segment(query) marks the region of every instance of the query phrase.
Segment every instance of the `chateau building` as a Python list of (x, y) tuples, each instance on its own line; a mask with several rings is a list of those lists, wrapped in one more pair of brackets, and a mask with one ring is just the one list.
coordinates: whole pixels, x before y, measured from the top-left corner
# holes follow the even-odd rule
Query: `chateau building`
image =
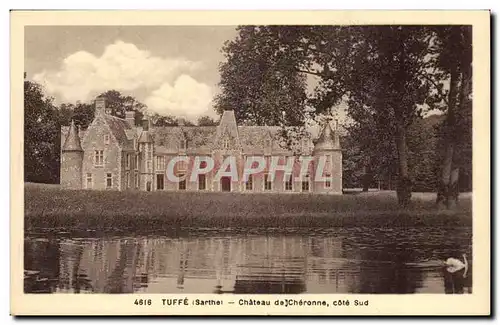
[[(77, 189), (162, 191), (202, 191), (302, 193), (307, 192), (337, 194), (342, 194), (342, 155), (337, 127), (333, 130), (329, 122), (324, 124), (318, 137), (314, 138), (309, 132), (303, 135), (290, 146), (286, 146), (279, 126), (238, 126), (232, 110), (224, 111), (218, 126), (180, 126), (155, 127), (146, 116), (140, 125), (135, 125), (135, 112), (127, 110), (125, 119), (112, 116), (106, 106), (105, 98), (99, 96), (95, 102), (95, 118), (86, 130), (79, 130), (74, 123), (61, 129), (61, 185), (66, 188)], [(265, 162), (259, 172), (246, 174), (245, 164), (251, 156)], [(232, 176), (228, 176), (226, 167), (236, 169)], [(250, 168), (258, 168), (259, 162), (251, 161)], [(215, 168), (210, 169), (210, 163), (207, 158), (212, 161)], [(202, 169), (208, 171), (203, 173), (193, 171)], [(224, 165), (227, 160), (235, 164)]]

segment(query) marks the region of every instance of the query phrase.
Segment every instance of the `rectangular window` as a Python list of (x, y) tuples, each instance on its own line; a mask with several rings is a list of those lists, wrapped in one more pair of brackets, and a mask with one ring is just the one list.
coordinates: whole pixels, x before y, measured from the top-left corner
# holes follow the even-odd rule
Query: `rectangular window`
[(181, 139), (180, 144), (180, 148), (181, 150), (185, 150), (186, 148), (186, 141), (183, 139)]
[(134, 179), (135, 183), (135, 187), (136, 189), (139, 188), (139, 177), (138, 172), (135, 172), (135, 181)]
[(178, 189), (181, 190), (186, 190), (186, 181), (185, 174), (179, 174), (178, 177), (180, 178), (180, 182), (178, 184)]
[(291, 174), (286, 174), (285, 177), (285, 190), (288, 191), (292, 191), (293, 189), (293, 175)]
[(309, 176), (307, 173), (304, 177), (303, 175), (302, 181), (302, 185), (301, 188), (303, 192), (308, 192), (310, 188), (309, 183)]
[(86, 178), (86, 188), (90, 189), (93, 188), (92, 178), (92, 174), (91, 173), (87, 173)]
[(112, 173), (107, 173), (106, 176), (106, 188), (112, 188)]
[(224, 138), (223, 143), (223, 148), (225, 149), (229, 149), (229, 140), (228, 138)]
[(157, 174), (156, 182), (157, 186), (157, 190), (163, 190), (164, 188), (164, 174)]
[(94, 153), (94, 166), (102, 167), (104, 164), (104, 157), (103, 150), (95, 150)]
[(269, 174), (265, 174), (264, 177), (264, 190), (268, 191), (271, 190), (272, 190), (272, 185), (271, 178)]
[(157, 156), (156, 159), (156, 170), (165, 170), (165, 157), (161, 156)]
[(199, 175), (198, 176), (198, 190), (205, 190), (206, 188), (206, 176), (205, 174), (201, 174)]
[(245, 183), (245, 189), (248, 191), (252, 191), (253, 189), (253, 175), (248, 175), (248, 177)]
[(125, 174), (126, 184), (126, 188), (130, 188), (130, 173), (127, 171)]
[(110, 139), (109, 135), (105, 134), (107, 135), (104, 135), (104, 144), (107, 145), (110, 143)]
[(140, 155), (136, 154), (135, 159), (135, 170), (138, 170), (139, 168), (139, 156)]
[(330, 189), (331, 187), (331, 174), (326, 174), (325, 187), (325, 188)]
[(152, 172), (152, 165), (151, 161), (148, 160), (147, 163), (147, 171), (148, 173)]
[(130, 169), (131, 161), (131, 154), (126, 154), (126, 168), (129, 169)]

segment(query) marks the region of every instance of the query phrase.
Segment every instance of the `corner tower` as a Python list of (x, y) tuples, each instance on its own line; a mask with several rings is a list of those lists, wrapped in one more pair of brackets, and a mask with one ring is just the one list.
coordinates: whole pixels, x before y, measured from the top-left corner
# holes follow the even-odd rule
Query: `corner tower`
[(82, 149), (78, 130), (74, 123), (73, 119), (70, 127), (61, 152), (61, 169), (60, 182), (62, 187), (73, 189), (82, 189), (82, 167), (84, 151)]
[[(338, 122), (336, 122), (335, 132), (331, 129), (330, 121), (328, 121), (323, 128), (318, 139), (315, 142), (313, 153), (316, 170), (314, 177), (314, 192), (320, 193), (341, 194), (342, 192), (342, 154), (339, 137), (338, 126)], [(325, 165), (321, 168), (321, 164)]]

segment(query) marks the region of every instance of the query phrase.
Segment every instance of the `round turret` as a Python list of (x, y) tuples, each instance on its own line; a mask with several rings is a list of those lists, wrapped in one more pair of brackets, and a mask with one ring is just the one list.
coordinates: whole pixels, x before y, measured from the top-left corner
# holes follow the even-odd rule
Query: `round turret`
[(323, 168), (320, 172), (316, 171), (315, 175), (322, 175), (322, 179), (315, 179), (314, 188), (315, 192), (324, 193), (338, 194), (342, 193), (342, 154), (338, 132), (338, 126), (336, 127), (336, 131), (333, 131), (328, 121), (323, 128), (318, 138), (314, 144), (313, 154), (315, 158), (315, 168)]
[(78, 130), (74, 123), (73, 119), (61, 151), (61, 167), (60, 182), (63, 187), (67, 188), (78, 189), (82, 188), (82, 174), (83, 156), (84, 152), (82, 148)]

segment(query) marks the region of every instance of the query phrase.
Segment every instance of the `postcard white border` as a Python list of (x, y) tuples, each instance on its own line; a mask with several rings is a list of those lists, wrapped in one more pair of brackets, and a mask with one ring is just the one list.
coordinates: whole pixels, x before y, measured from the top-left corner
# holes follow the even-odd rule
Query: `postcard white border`
[[(267, 315), (485, 315), (490, 313), (490, 111), (490, 11), (349, 11), (333, 10), (329, 11), (15, 11), (11, 12), (11, 222), (11, 314), (16, 315)], [(243, 307), (236, 305), (220, 307), (198, 308), (184, 306), (165, 308), (159, 303), (159, 299), (173, 297), (181, 299), (180, 295), (158, 294), (135, 294), (113, 295), (98, 294), (86, 295), (23, 294), (23, 287), (23, 102), (24, 42), (24, 26), (32, 25), (237, 25), (244, 24), (331, 24), (335, 25), (358, 24), (469, 24), (473, 26), (473, 151), (473, 260), (475, 271), (473, 275), (473, 293), (468, 295), (420, 294), (398, 295), (354, 295), (348, 294), (314, 295), (310, 294), (294, 295), (294, 298), (324, 299), (331, 300), (342, 298), (371, 300), (368, 307), (346, 307), (328, 308), (304, 307), (300, 308), (264, 307)], [(189, 294), (182, 297), (205, 299), (237, 300), (236, 296)], [(140, 307), (133, 304), (136, 298), (155, 299), (152, 306)], [(270, 300), (291, 298), (284, 295), (265, 295)], [(244, 295), (245, 298), (262, 299), (263, 295)]]

